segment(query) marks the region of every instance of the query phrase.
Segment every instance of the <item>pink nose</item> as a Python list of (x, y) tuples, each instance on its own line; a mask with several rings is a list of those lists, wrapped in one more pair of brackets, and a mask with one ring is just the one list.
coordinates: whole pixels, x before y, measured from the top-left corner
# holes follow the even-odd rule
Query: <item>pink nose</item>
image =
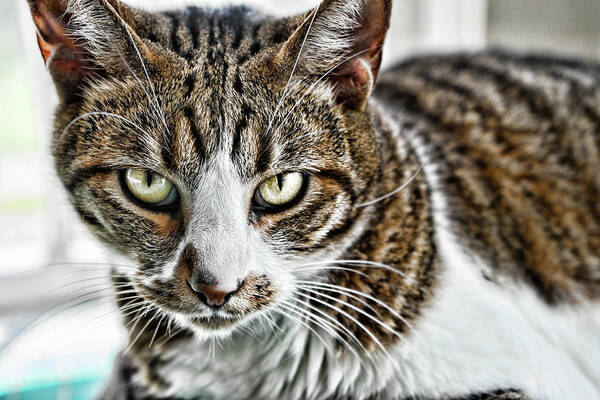
[(210, 285), (205, 283), (195, 282), (190, 281), (189, 283), (191, 288), (198, 296), (203, 303), (209, 306), (215, 307), (219, 307), (225, 304), (229, 299), (239, 288), (228, 292), (226, 291), (219, 290), (218, 285)]
[(200, 296), (203, 301), (208, 305), (213, 306), (222, 306), (228, 299), (230, 293), (218, 290), (216, 286), (211, 286), (204, 284), (199, 284), (196, 291)]

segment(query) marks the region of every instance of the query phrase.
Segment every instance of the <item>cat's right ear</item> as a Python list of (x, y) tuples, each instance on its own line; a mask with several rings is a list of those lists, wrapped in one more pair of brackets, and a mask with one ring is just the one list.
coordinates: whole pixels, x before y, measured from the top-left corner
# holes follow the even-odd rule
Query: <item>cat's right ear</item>
[(67, 11), (67, 4), (61, 0), (28, 0), (30, 9), (37, 32), (37, 42), (44, 61), (55, 83), (61, 98), (70, 97), (72, 91), (86, 75), (94, 74), (94, 68), (82, 48), (77, 45), (75, 38), (68, 34), (71, 15)]
[(139, 46), (143, 47), (143, 43), (137, 37), (125, 19), (131, 15), (130, 9), (115, 0), (27, 0), (37, 32), (37, 42), (43, 59), (56, 87), (61, 100), (68, 102), (82, 90), (89, 82), (120, 71), (123, 67), (123, 55), (127, 50), (122, 38), (131, 35), (131, 41), (137, 41)]

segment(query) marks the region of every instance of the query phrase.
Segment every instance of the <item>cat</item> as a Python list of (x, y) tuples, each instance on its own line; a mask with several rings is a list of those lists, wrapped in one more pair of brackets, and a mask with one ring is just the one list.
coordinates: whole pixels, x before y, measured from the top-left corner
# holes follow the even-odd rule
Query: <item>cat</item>
[(60, 99), (55, 115), (52, 150), (57, 172), (83, 222), (100, 239), (132, 262), (113, 266), (110, 273), (129, 342), (115, 361), (114, 372), (102, 399), (596, 399), (600, 397), (600, 65), (556, 57), (493, 51), (415, 57), (380, 74), (382, 48), (390, 22), (392, 0), (324, 0), (314, 9), (300, 15), (277, 19), (244, 6), (148, 12), (115, 0), (28, 0), (36, 27), (39, 47)]

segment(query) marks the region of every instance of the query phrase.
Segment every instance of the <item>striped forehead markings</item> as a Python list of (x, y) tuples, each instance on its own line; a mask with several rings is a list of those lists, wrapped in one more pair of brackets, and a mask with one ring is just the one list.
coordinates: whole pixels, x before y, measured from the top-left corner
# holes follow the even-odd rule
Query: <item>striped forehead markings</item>
[(240, 118), (235, 125), (233, 136), (231, 154), (231, 158), (235, 160), (241, 158), (241, 144), (243, 131), (248, 127), (249, 119), (252, 109), (245, 103), (243, 103), (242, 106)]
[[(247, 104), (242, 104), (236, 121), (221, 121), (225, 129), (220, 129), (218, 118), (226, 116), (231, 119), (231, 104), (225, 104), (228, 97), (224, 94), (230, 88), (235, 96), (246, 94), (243, 81), (243, 69), (239, 63), (248, 61), (266, 46), (276, 45), (286, 40), (295, 27), (286, 25), (270, 26), (270, 20), (260, 21), (253, 21), (248, 18), (249, 9), (242, 7), (233, 7), (223, 11), (206, 10), (196, 7), (190, 7), (183, 12), (163, 14), (171, 20), (165, 26), (170, 27), (170, 36), (165, 44), (170, 45), (174, 51), (186, 59), (195, 72), (184, 79), (185, 98), (191, 101), (199, 83), (205, 86), (203, 90), (211, 91), (213, 95), (208, 94), (208, 104), (198, 105), (190, 103), (182, 110), (189, 126), (190, 143), (194, 143), (194, 152), (204, 159), (223, 145), (231, 144), (231, 160), (242, 160), (246, 169), (254, 164), (254, 173), (264, 172), (269, 166), (272, 160), (272, 150), (271, 141), (259, 132), (252, 132), (248, 129), (254, 110)], [(210, 132), (201, 132), (198, 110), (200, 106), (211, 108)], [(333, 144), (337, 153), (344, 147), (338, 138)], [(172, 139), (171, 144), (175, 146), (180, 142)], [(251, 150), (253, 154), (242, 154)]]
[[(258, 32), (262, 26), (262, 23), (247, 23), (250, 10), (244, 7), (232, 7), (223, 12), (223, 10), (205, 10), (198, 7), (189, 7), (182, 12), (165, 13), (164, 16), (170, 20), (170, 36), (168, 40), (168, 46), (177, 54), (185, 59), (190, 63), (194, 63), (201, 59), (208, 60), (209, 64), (214, 61), (215, 50), (219, 49), (224, 53), (225, 49), (231, 50), (239, 59), (247, 60), (251, 56), (257, 54), (270, 39), (259, 36)], [(246, 39), (253, 43), (242, 51), (239, 51)], [(277, 39), (284, 37), (285, 33), (278, 32)], [(203, 50), (204, 56), (199, 52)]]
[(184, 115), (190, 127), (190, 133), (192, 137), (196, 154), (201, 158), (207, 158), (206, 150), (206, 146), (204, 144), (203, 139), (197, 127), (196, 118), (195, 112), (191, 106), (186, 106), (184, 109)]
[[(210, 128), (207, 132), (199, 129), (199, 119), (203, 117), (198, 115), (196, 107), (191, 102), (183, 107), (180, 118), (184, 118), (186, 128), (182, 131), (176, 127), (181, 124), (175, 124), (170, 131), (170, 135), (163, 136), (160, 155), (164, 163), (168, 168), (176, 170), (178, 162), (185, 161), (175, 159), (177, 155), (192, 152), (197, 156), (200, 163), (209, 159), (218, 151), (226, 151), (234, 163), (245, 170), (243, 175), (251, 175), (263, 172), (268, 168), (272, 159), (272, 146), (264, 132), (255, 132), (248, 128), (255, 112), (251, 105), (244, 102), (240, 106), (237, 118), (233, 121), (228, 122), (219, 120), (224, 117), (217, 112), (211, 112), (208, 118), (212, 121), (207, 124)], [(187, 145), (192, 144), (194, 149), (183, 149), (176, 147)], [(178, 135), (187, 135), (190, 140), (178, 140)]]

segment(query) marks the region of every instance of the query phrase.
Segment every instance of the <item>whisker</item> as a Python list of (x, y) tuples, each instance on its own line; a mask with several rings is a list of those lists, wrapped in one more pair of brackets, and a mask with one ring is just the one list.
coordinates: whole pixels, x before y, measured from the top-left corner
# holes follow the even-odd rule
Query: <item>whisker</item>
[[(65, 303), (59, 304), (55, 302), (52, 306), (51, 309), (45, 312), (33, 321), (27, 326), (27, 329), (33, 329), (37, 327), (42, 323), (46, 321), (50, 318), (55, 316), (59, 313), (67, 310), (81, 303), (98, 298), (98, 294), (112, 289), (109, 287), (104, 288), (81, 294), (76, 296), (67, 302)], [(86, 288), (95, 287), (97, 286), (89, 286)]]
[(373, 261), (363, 260), (326, 260), (322, 261), (318, 261), (301, 264), (297, 268), (303, 268), (303, 267), (323, 265), (330, 264), (338, 264), (355, 265), (371, 267), (376, 268), (381, 268), (389, 271), (399, 275), (409, 280), (412, 280), (412, 278), (404, 273), (389, 265)]
[[(8, 343), (2, 350), (3, 352), (17, 345), (26, 335), (30, 331), (37, 328), (50, 319), (61, 313), (69, 310), (72, 308), (85, 303), (91, 300), (98, 300), (97, 292), (102, 292), (100, 291), (94, 291), (76, 297), (78, 298), (74, 301), (70, 301), (60, 306), (62, 307), (53, 307), (26, 324), (26, 326), (18, 333), (12, 337)], [(112, 299), (111, 301), (106, 301), (106, 303), (112, 303)], [(86, 311), (85, 309), (78, 312)], [(111, 288), (106, 288), (107, 290)]]
[(146, 96), (148, 102), (158, 117), (161, 118), (159, 110), (157, 109), (157, 105), (152, 99), (149, 93), (144, 85), (138, 76), (130, 65), (126, 60), (123, 55), (121, 51), (115, 45), (115, 50), (116, 50), (121, 60), (130, 73), (134, 78)]
[(153, 344), (156, 337), (158, 331), (162, 322), (166, 316), (166, 314), (165, 313), (161, 313), (163, 314), (158, 322), (155, 330), (148, 347), (152, 347), (152, 343)]
[(268, 324), (271, 328), (272, 332), (277, 334), (280, 335), (284, 334), (283, 330), (276, 324), (268, 314), (260, 314), (260, 317), (264, 319)]
[(167, 331), (170, 338), (171, 336), (171, 326), (172, 320), (170, 317), (167, 324)]
[(331, 288), (358, 295), (374, 302), (380, 305), (390, 312), (395, 317), (404, 323), (408, 327), (412, 329), (412, 325), (402, 317), (399, 313), (384, 302), (377, 298), (360, 291), (344, 287), (337, 285), (329, 284), (321, 282), (305, 281), (298, 281), (298, 283), (307, 285), (308, 286), (314, 285), (319, 286), (312, 288), (318, 289), (318, 287), (326, 287)]
[(293, 308), (295, 310), (300, 314), (304, 315), (307, 319), (309, 321), (313, 323), (324, 330), (335, 338), (342, 339), (331, 324), (322, 318), (313, 314), (307, 310), (304, 309), (288, 301), (282, 301), (282, 303), (289, 307)]
[[(369, 305), (367, 301), (355, 295), (345, 292), (340, 291), (333, 289), (327, 288), (323, 288), (319, 287), (319, 289), (325, 290), (331, 292), (341, 294), (349, 298), (351, 298), (362, 304), (369, 309), (374, 312), (377, 316), (382, 317), (378, 311), (374, 309), (371, 305)], [(300, 284), (296, 286), (300, 288), (311, 289), (317, 289), (316, 287), (302, 284)]]
[(342, 267), (328, 266), (322, 267), (314, 266), (316, 267), (296, 268), (293, 270), (296, 272), (300, 272), (316, 270), (320, 271), (323, 270), (339, 270), (351, 272), (365, 277), (370, 280), (370, 278), (367, 274), (360, 271), (358, 271), (354, 269)]
[(417, 169), (409, 178), (409, 179), (400, 186), (391, 192), (379, 197), (361, 204), (355, 205), (356, 208), (358, 208), (370, 206), (391, 197), (400, 192), (410, 185), (416, 178), (421, 171), (424, 165), (420, 164)]
[(311, 29), (314, 22), (318, 13), (318, 7), (314, 9), (314, 10), (305, 35), (304, 37), (294, 64), (287, 82), (282, 95), (276, 107), (265, 132), (265, 136), (269, 133), (272, 126), (273, 121), (282, 105), (288, 93), (287, 90), (292, 80), (298, 65), (304, 48)]
[[(365, 316), (403, 341), (406, 339), (399, 334), (399, 333), (388, 325), (373, 316), (365, 311), (347, 302), (329, 295), (323, 293), (316, 290), (309, 289), (305, 287), (299, 287), (300, 290), (324, 297), (331, 300), (344, 305), (350, 308), (360, 314)], [(311, 296), (299, 293), (297, 294), (306, 297), (311, 298)], [(314, 300), (318, 300), (317, 299), (313, 297)]]
[[(306, 307), (322, 315), (329, 320), (336, 324), (332, 326), (334, 330), (336, 325), (339, 326), (346, 335), (357, 343), (363, 350), (368, 356), (369, 354), (366, 349), (358, 339), (351, 331), (335, 318), (314, 306), (307, 302), (296, 298), (295, 300)], [(358, 353), (354, 349), (351, 344), (334, 331), (335, 335), (334, 337), (340, 340), (352, 353), (362, 364), (362, 360)]]
[[(140, 301), (132, 303), (126, 307), (124, 307), (119, 311), (122, 313), (122, 317), (124, 318), (133, 315), (131, 314), (135, 314), (137, 319), (139, 313), (143, 311), (145, 308), (143, 299), (140, 299)], [(135, 319), (132, 319), (132, 321), (130, 321), (123, 327), (127, 328), (127, 326), (131, 324)], [(122, 312), (127, 311), (124, 313)]]
[[(149, 304), (148, 310), (142, 315), (142, 318), (149, 312), (151, 308), (155, 308), (154, 312), (155, 311), (153, 315), (141, 329), (135, 338), (125, 350), (124, 352), (127, 353), (130, 349), (134, 347), (134, 345), (154, 319), (160, 314), (160, 310), (156, 307), (156, 302), (162, 297), (164, 297), (164, 295), (155, 300)], [(132, 333), (135, 329), (135, 325), (132, 329)]]
[[(181, 332), (185, 330), (183, 327), (176, 330), (169, 334), (167, 338), (160, 342), (157, 342), (157, 346), (162, 346), (169, 342), (173, 337), (177, 335)], [(170, 317), (169, 320), (169, 324), (170, 324), (172, 320)]]
[[(104, 313), (81, 325), (81, 326), (74, 328), (73, 332), (84, 329), (86, 327), (94, 323), (102, 320), (118, 312), (120, 316), (123, 317), (122, 313), (129, 308), (125, 308), (117, 307), (117, 308)], [(94, 304), (96, 305), (112, 304), (115, 302), (111, 299), (107, 301), (99, 301)], [(130, 296), (129, 299), (141, 298), (138, 296)], [(86, 309), (81, 309), (80, 313), (89, 311)]]
[(67, 124), (61, 133), (59, 137), (62, 138), (67, 131), (76, 123), (82, 119), (91, 116), (102, 116), (115, 118), (120, 120), (131, 125), (137, 129), (142, 133), (150, 137), (152, 136), (143, 129), (129, 119), (114, 113), (99, 111), (94, 111), (92, 112), (88, 112), (76, 117)]
[[(110, 267), (131, 268), (131, 271), (135, 271), (138, 269), (136, 266), (124, 264), (105, 263), (95, 262), (52, 262), (39, 267), (22, 270), (14, 274), (14, 276), (19, 276), (47, 270), (50, 268), (58, 269), (58, 267), (62, 267), (81, 266), (81, 268), (73, 268), (61, 271), (63, 273), (75, 273), (83, 271), (110, 271)], [(90, 268), (92, 267), (98, 267), (96, 268)]]
[(388, 356), (390, 360), (393, 360), (385, 347), (377, 337), (367, 328), (359, 321), (354, 317), (345, 311), (337, 307), (326, 302), (309, 295), (298, 293), (297, 294), (322, 304), (327, 307), (332, 309), (348, 318), (353, 322), (367, 334), (380, 349), (384, 354)]
[(154, 86), (147, 70), (145, 63), (137, 45), (134, 39), (130, 30), (129, 26), (126, 25), (125, 28), (131, 42), (131, 43), (135, 50), (140, 62), (147, 80), (155, 101), (155, 104), (159, 112), (159, 117), (161, 117), (166, 130), (170, 134), (169, 128), (166, 123), (166, 120), (159, 103)]
[(143, 318), (148, 314), (153, 307), (156, 309), (157, 313), (154, 314), (140, 330), (136, 337), (130, 343), (124, 351), (124, 353), (128, 353), (130, 349), (132, 349), (135, 344), (139, 338), (152, 321), (158, 314), (159, 310), (155, 307), (155, 303), (162, 297), (164, 297), (164, 295), (147, 304), (144, 310), (141, 314), (137, 316), (124, 327), (127, 327), (131, 322), (136, 321), (129, 331), (131, 335), (134, 332), (139, 322)]
[[(326, 342), (321, 335), (320, 335), (312, 328), (306, 323), (300, 319), (288, 313), (293, 312), (297, 315), (301, 315), (294, 310), (282, 304), (273, 307), (273, 310), (279, 313), (283, 316), (297, 322), (303, 326), (307, 329), (319, 339), (330, 354), (334, 354), (333, 353), (329, 346)], [(281, 307), (285, 308), (290, 312), (285, 312), (287, 311), (281, 309)]]
[(125, 328), (126, 328), (132, 324), (134, 325), (129, 329), (129, 333), (130, 332), (134, 331), (140, 318), (142, 318), (145, 312), (149, 311), (151, 307), (151, 303), (144, 304), (144, 301), (140, 301), (139, 303), (132, 304), (132, 306), (143, 305), (141, 308), (138, 308), (130, 313), (126, 315), (131, 315), (132, 313), (136, 313), (134, 318), (126, 324), (125, 323)]
[(211, 357), (214, 364), (215, 358), (215, 339), (212, 335), (210, 338), (209, 352), (211, 355)]

